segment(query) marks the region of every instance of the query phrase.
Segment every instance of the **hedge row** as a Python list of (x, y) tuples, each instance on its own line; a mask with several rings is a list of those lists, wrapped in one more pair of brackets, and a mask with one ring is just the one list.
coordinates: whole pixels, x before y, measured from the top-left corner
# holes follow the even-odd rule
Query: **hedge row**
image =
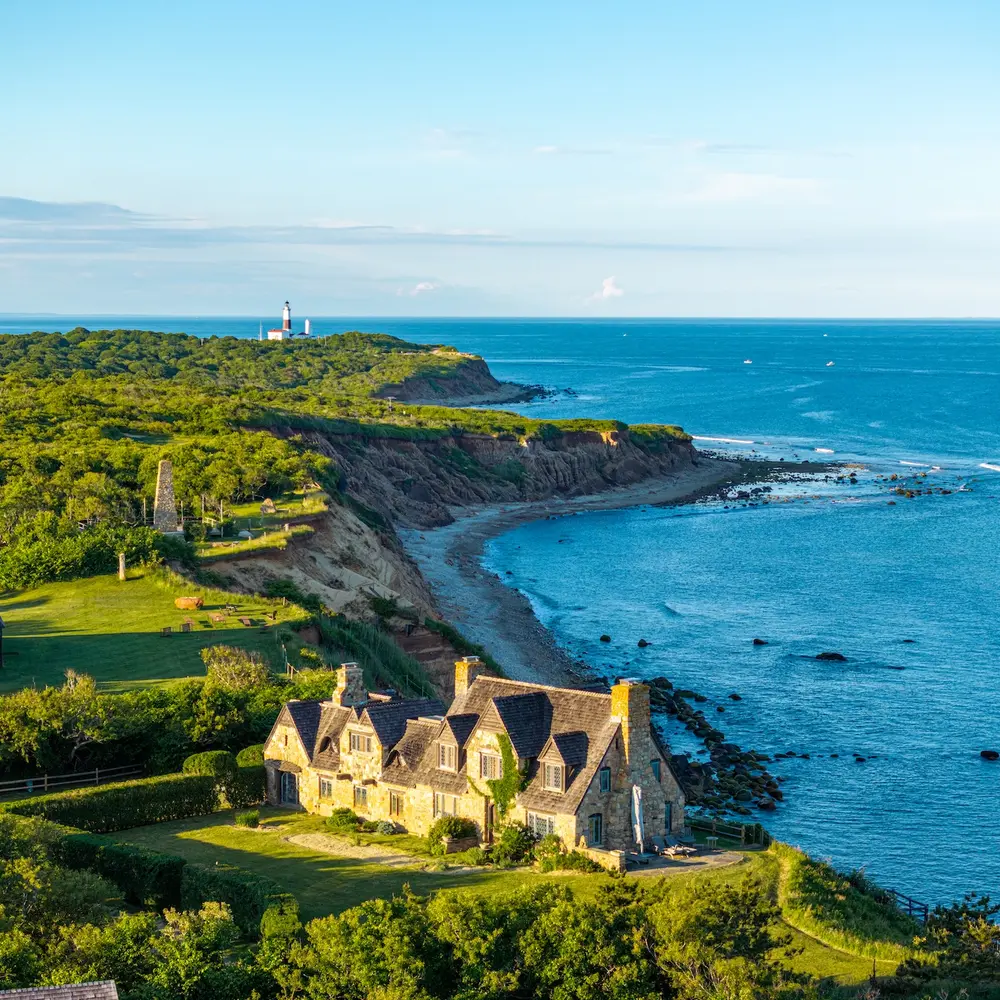
[(264, 801), (266, 792), (266, 768), (262, 765), (256, 766), (242, 766), (237, 769), (234, 776), (227, 783), (225, 793), (231, 807), (238, 809), (246, 809), (258, 806)]
[(0, 810), (26, 816), (36, 816), (77, 829), (95, 833), (105, 833), (211, 813), (219, 808), (219, 791), (214, 776), (171, 774), (156, 777), (54, 793), (2, 804)]
[(181, 906), (185, 909), (197, 909), (206, 901), (225, 902), (230, 906), (235, 923), (247, 934), (256, 935), (266, 912), (273, 907), (280, 907), (287, 913), (290, 908), (297, 911), (297, 901), (269, 877), (226, 864), (204, 865), (189, 862), (184, 868), (181, 877)]

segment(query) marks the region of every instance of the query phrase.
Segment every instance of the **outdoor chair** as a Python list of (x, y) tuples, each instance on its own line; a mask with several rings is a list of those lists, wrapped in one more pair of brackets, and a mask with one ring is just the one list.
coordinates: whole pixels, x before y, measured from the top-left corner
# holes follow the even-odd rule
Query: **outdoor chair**
[(183, 633), (190, 633), (192, 628), (192, 623), (187, 621), (181, 624), (181, 629)]
[(252, 622), (250, 618), (246, 617), (242, 617), (238, 620), (246, 627), (252, 627)]
[(172, 627), (165, 627), (161, 628), (160, 635), (162, 637), (169, 637), (172, 633)]
[(210, 615), (211, 621), (215, 623), (225, 623), (226, 619), (226, 615), (219, 613), (214, 613)]

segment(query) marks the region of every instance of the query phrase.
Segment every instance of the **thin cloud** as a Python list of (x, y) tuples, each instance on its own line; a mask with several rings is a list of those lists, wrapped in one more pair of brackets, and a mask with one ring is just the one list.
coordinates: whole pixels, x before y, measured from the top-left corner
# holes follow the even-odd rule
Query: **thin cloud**
[(554, 145), (540, 145), (533, 148), (533, 153), (537, 155), (559, 155), (580, 156), (611, 155), (612, 150), (605, 148), (586, 148), (570, 147)]
[(426, 293), (432, 292), (440, 288), (439, 284), (428, 281), (420, 281), (408, 289), (399, 289), (396, 295), (403, 296), (416, 297)]
[(602, 287), (590, 297), (588, 301), (603, 301), (622, 297), (625, 293), (624, 289), (617, 285), (616, 281), (616, 277), (612, 275), (602, 280)]
[(809, 178), (791, 177), (764, 173), (724, 172), (708, 176), (699, 188), (683, 197), (685, 201), (715, 203), (768, 200), (779, 201), (813, 199), (819, 191), (819, 181)]

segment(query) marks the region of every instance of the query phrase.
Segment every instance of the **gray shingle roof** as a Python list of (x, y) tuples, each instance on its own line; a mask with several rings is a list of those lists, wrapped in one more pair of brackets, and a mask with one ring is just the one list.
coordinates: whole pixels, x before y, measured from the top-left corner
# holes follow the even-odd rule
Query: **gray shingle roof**
[(0, 991), (0, 997), (10, 997), (16, 1000), (119, 1000), (115, 981), (105, 981), (61, 986), (39, 987)]
[(317, 701), (289, 701), (285, 707), (298, 733), (307, 752), (311, 754), (314, 746), (321, 715), (321, 703)]
[(444, 704), (434, 699), (402, 699), (389, 702), (368, 702), (363, 715), (371, 724), (383, 747), (388, 749), (394, 746), (402, 737), (405, 731), (407, 721), (422, 716), (442, 715), (444, 711)]

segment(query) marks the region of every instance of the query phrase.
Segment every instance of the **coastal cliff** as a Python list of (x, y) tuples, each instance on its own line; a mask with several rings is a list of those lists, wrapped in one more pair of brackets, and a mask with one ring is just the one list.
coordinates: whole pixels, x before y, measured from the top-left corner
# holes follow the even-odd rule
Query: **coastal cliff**
[[(438, 372), (408, 377), (401, 381), (385, 385), (374, 394), (374, 398), (387, 399), (391, 398), (401, 402), (420, 403), (444, 403), (452, 406), (503, 404), (529, 400), (545, 393), (544, 387), (499, 381), (494, 377), (484, 359), (475, 355), (461, 354), (451, 367)], [(450, 358), (458, 353), (434, 351)]]
[(449, 507), (540, 500), (556, 496), (580, 496), (665, 475), (696, 464), (697, 453), (688, 440), (670, 437), (648, 443), (635, 441), (627, 428), (610, 432), (583, 431), (554, 434), (544, 439), (521, 440), (477, 434), (440, 437), (432, 440), (380, 438), (359, 439), (349, 436), (314, 434), (304, 436), (310, 447), (334, 460), (342, 474), (342, 485), (347, 493), (395, 525), (426, 528), (448, 524), (454, 519)]

